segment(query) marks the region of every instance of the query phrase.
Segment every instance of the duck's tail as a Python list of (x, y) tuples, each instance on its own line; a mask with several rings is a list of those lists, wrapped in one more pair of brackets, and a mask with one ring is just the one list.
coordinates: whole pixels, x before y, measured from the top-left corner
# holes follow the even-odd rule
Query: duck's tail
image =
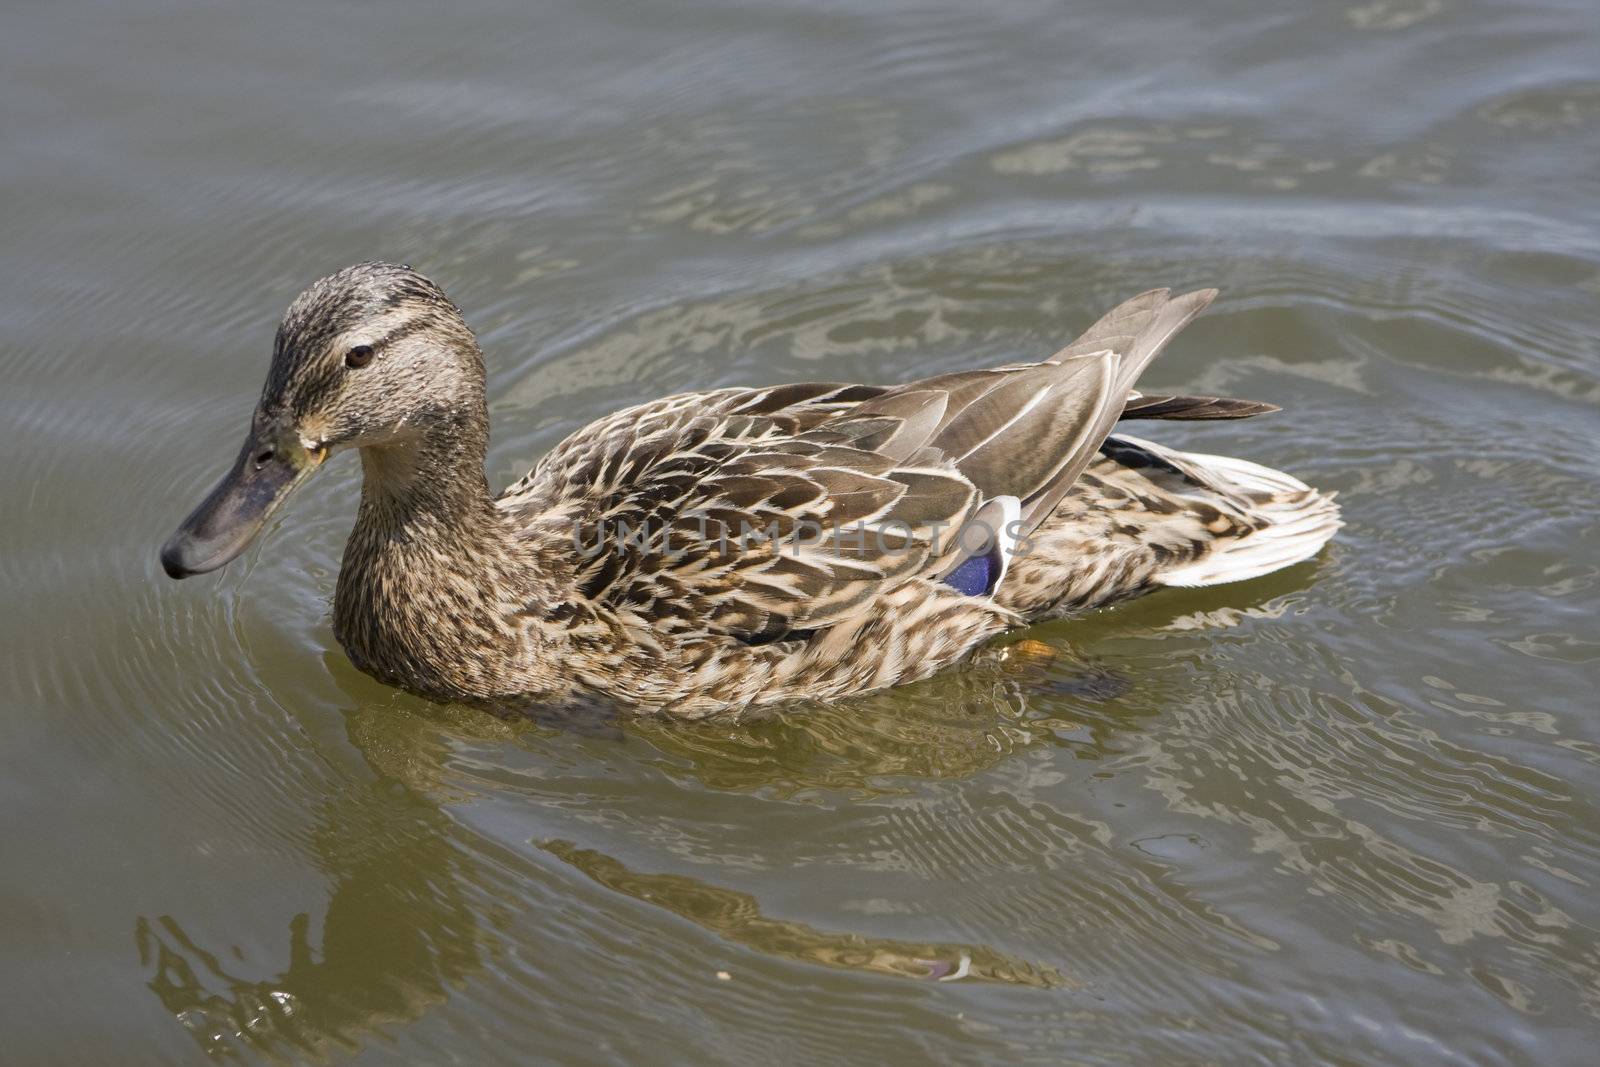
[(1219, 506), (1242, 517), (1243, 524), (1207, 543), (1207, 549), (1201, 556), (1155, 572), (1151, 579), (1162, 586), (1191, 587), (1218, 585), (1258, 577), (1309, 559), (1319, 551), (1342, 525), (1334, 492), (1321, 492), (1280, 471), (1239, 458), (1177, 451), (1120, 434), (1107, 441), (1106, 453), (1126, 462), (1130, 451), (1141, 453), (1139, 465), (1147, 467), (1151, 459), (1168, 468), (1172, 477), (1160, 479), (1165, 486), (1198, 503)]

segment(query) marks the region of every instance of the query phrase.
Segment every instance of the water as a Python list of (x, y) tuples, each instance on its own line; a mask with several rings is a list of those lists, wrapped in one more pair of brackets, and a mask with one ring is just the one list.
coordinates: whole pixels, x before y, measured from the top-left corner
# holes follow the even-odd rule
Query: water
[[(135, 2), (12, 5), (0, 43), (0, 367), (4, 367), (0, 659), (0, 1023), (9, 1063), (944, 1063), (1589, 1064), (1600, 1008), (1600, 714), (1600, 474), (1599, 21), (1589, 0), (1061, 5), (356, 3)], [(501, 721), (400, 696), (354, 672), (331, 638), (327, 607), (359, 477), (346, 458), (300, 494), (259, 548), (219, 577), (169, 584), (155, 547), (233, 456), (285, 303), (316, 275), (370, 256), (408, 260), (444, 284), (482, 335), (492, 373), (494, 480), (507, 483), (564, 434), (617, 406), (689, 387), (818, 378), (895, 379), (1045, 354), (1118, 300), (1151, 285), (1220, 286), (1225, 296), (1156, 366), (1149, 384), (1279, 401), (1287, 413), (1236, 425), (1156, 427), (1165, 442), (1269, 461), (1342, 496), (1349, 525), (1319, 560), (1239, 587), (1162, 594), (1078, 622), (1050, 625), (962, 674), (772, 721), (686, 726)]]

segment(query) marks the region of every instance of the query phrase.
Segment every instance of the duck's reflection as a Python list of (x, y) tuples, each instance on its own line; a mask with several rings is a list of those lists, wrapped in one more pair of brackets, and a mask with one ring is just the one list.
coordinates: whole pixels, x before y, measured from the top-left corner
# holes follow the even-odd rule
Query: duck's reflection
[[(320, 922), (303, 913), (287, 929), (287, 967), (271, 977), (246, 976), (251, 964), (230, 948), (200, 943), (175, 915), (139, 917), (134, 935), (150, 989), (209, 1053), (261, 1052), (324, 1059), (355, 1051), (370, 1037), (420, 1018), (498, 956), (517, 925), (496, 914), (481, 885), (504, 875), (478, 871), (473, 851), (460, 847), (461, 826), (440, 806), (466, 798), (449, 773), (449, 755), (458, 744), (550, 745), (551, 726), (510, 723), (470, 710), (397, 705), (385, 698), (347, 712), (347, 733), (376, 779), (348, 786), (325, 801), (314, 838), (317, 865), (333, 879), (332, 897)], [(551, 841), (533, 846), (565, 862), (603, 889), (690, 920), (725, 940), (780, 958), (912, 979), (986, 981), (1045, 987), (1065, 984), (1055, 970), (978, 945), (894, 940), (823, 929), (764, 915), (755, 896), (684, 875), (635, 872), (586, 842)], [(709, 785), (763, 788), (797, 778), (809, 784), (870, 780), (886, 771), (901, 775), (965, 775), (1002, 758), (1006, 747), (986, 742), (957, 709), (943, 722), (916, 718), (897, 742), (887, 716), (857, 713), (853, 732), (823, 710), (808, 733), (778, 721), (729, 729), (715, 726), (693, 731), (627, 726), (628, 733), (643, 733), (663, 755), (699, 749), (694, 769)], [(766, 740), (740, 751), (742, 731), (777, 730), (781, 752), (765, 765)], [(585, 718), (578, 732), (583, 745), (610, 745), (607, 733)], [(983, 718), (995, 730), (992, 694)]]
[[(1064, 643), (1026, 638), (988, 651), (967, 669), (912, 687), (839, 705), (691, 725), (598, 720), (593, 713), (520, 721), (398, 698), (330, 656), (330, 668), (357, 706), (345, 714), (346, 734), (373, 777), (356, 777), (324, 801), (314, 839), (316, 864), (332, 881), (332, 897), (320, 922), (303, 913), (289, 924), (285, 969), (271, 977), (247, 976), (251, 961), (195, 940), (177, 916), (140, 917), (135, 937), (149, 988), (209, 1053), (252, 1051), (324, 1059), (357, 1049), (374, 1034), (400, 1028), (448, 999), (467, 979), (518, 952), (511, 939), (536, 936), (487, 885), (504, 882), (506, 867), (489, 870), (447, 805), (472, 802), (470, 793), (517, 786), (463, 771), (452, 759), (465, 746), (527, 758), (601, 749), (609, 766), (624, 753), (701, 789), (772, 796), (814, 789), (849, 794), (895, 792), (925, 780), (970, 778), (1030, 746), (1053, 745), (1092, 760), (1119, 746), (1160, 701), (1119, 699), (1132, 683), (1065, 650)], [(529, 858), (555, 857), (605, 892), (686, 919), (723, 940), (775, 958), (917, 980), (967, 980), (1049, 987), (1073, 984), (1052, 967), (975, 944), (908, 941), (822, 928), (765, 913), (758, 898), (730, 884), (634, 869), (611, 856), (576, 823), (571, 834), (533, 844)], [(1160, 630), (1182, 623), (1199, 602), (1175, 603), (1176, 617), (1154, 618)], [(1131, 629), (1150, 634), (1149, 617)]]
[(416, 1018), (448, 997), (450, 988), (481, 967), (493, 947), (482, 934), (484, 916), (461, 893), (474, 882), (471, 861), (451, 843), (445, 813), (385, 768), (419, 781), (436, 778), (442, 750), (437, 732), (389, 707), (374, 706), (349, 713), (350, 738), (360, 746), (365, 735), (383, 739), (362, 751), (379, 780), (348, 789), (326, 801), (314, 840), (318, 862), (334, 878), (333, 892), (314, 941), (312, 916), (301, 914), (289, 923), (286, 970), (262, 981), (239, 976), (246, 961), (231, 964), (222, 953), (194, 941), (176, 917), (139, 918), (135, 937), (151, 990), (208, 1052), (298, 1050), (318, 1059), (359, 1047), (363, 1037), (379, 1029)]
[(1055, 969), (1020, 960), (981, 946), (941, 942), (914, 942), (864, 937), (858, 934), (820, 930), (806, 924), (767, 917), (754, 896), (681, 875), (637, 872), (605, 854), (563, 841), (546, 841), (540, 847), (568, 863), (605, 888), (664, 909), (730, 941), (773, 956), (829, 966), (911, 978), (947, 981), (965, 979), (1049, 988), (1069, 984)]

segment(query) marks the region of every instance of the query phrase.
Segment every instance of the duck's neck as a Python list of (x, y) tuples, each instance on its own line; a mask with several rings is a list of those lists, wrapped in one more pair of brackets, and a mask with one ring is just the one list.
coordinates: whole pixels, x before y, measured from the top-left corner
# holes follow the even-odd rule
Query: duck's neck
[(443, 536), (465, 536), (481, 532), (483, 521), (495, 512), (484, 470), (488, 434), (474, 422), (397, 444), (362, 449), (363, 483), (357, 530), (364, 527), (426, 539), (432, 534)]
[(361, 450), (364, 478), (359, 513), (345, 551), (335, 599), (335, 634), (359, 667), (409, 688), (445, 696), (471, 696), (481, 680), (470, 677), (470, 665), (482, 662), (507, 640), (512, 627), (500, 593), (526, 583), (514, 538), (491, 497), (483, 468), (487, 444), (486, 420), (473, 419), (416, 440)]

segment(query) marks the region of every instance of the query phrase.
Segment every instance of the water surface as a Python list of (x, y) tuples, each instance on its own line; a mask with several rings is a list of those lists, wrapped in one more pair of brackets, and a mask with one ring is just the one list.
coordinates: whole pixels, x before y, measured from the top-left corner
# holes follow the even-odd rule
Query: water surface
[[(1591, 1062), (1600, 1013), (1600, 531), (1600, 168), (1600, 23), (1589, 0), (1051, 4), (338, 2), (247, 5), (142, 1), (11, 5), (0, 41), (0, 418), (4, 548), (0, 562), (0, 1032), (12, 1063), (1086, 1063), (1577, 1064)], [(174, 585), (160, 575), (154, 549), (231, 458), (264, 372), (277, 315), (302, 285), (350, 261), (409, 261), (445, 285), (481, 334), (491, 370), (494, 481), (506, 484), (563, 435), (618, 406), (684, 388), (816, 378), (891, 380), (1046, 354), (1118, 300), (1153, 285), (1221, 287), (1224, 297), (1152, 370), (1150, 385), (1275, 400), (1286, 413), (1234, 425), (1156, 427), (1163, 442), (1268, 461), (1342, 495), (1349, 526), (1318, 560), (1233, 588), (1164, 593), (1091, 618), (1041, 627), (956, 674), (844, 705), (693, 727), (569, 721), (512, 723), (399, 695), (355, 673), (331, 637), (327, 608), (359, 478), (345, 459), (304, 490), (258, 549), (219, 576)]]

